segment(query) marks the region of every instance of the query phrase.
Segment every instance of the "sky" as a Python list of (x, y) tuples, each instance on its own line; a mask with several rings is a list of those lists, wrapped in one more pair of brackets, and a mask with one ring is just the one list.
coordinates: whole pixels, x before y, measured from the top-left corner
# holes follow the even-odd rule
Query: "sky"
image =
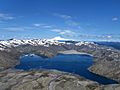
[(21, 39), (44, 39), (57, 37), (66, 38), (64, 39), (91, 41), (120, 41), (120, 0), (0, 0), (0, 39), (8, 39), (12, 38)]

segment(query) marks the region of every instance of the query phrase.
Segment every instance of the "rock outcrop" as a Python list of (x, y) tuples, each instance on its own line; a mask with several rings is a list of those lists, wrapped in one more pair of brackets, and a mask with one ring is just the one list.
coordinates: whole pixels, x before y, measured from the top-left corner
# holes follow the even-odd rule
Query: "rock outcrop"
[(10, 70), (6, 70), (6, 71), (0, 73), (0, 90), (96, 90), (94, 89), (99, 90), (100, 87), (98, 83), (84, 79), (83, 77), (72, 75), (71, 74), (57, 71), (49, 71), (45, 70), (29, 71)]

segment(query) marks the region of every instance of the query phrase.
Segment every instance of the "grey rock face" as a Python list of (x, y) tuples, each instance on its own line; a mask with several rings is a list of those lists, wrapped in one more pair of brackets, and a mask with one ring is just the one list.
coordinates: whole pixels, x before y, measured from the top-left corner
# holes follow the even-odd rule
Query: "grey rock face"
[(95, 82), (87, 80), (81, 77), (72, 75), (71, 74), (55, 71), (48, 71), (44, 70), (40, 71), (20, 71), (10, 70), (6, 70), (8, 71), (4, 71), (0, 73), (0, 90), (94, 90), (91, 88), (97, 89), (99, 88), (99, 84)]

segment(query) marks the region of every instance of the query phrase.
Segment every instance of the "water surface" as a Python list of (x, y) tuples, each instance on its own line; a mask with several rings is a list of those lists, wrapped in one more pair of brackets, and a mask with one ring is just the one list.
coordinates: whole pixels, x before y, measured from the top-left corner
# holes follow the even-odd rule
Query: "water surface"
[(106, 78), (102, 76), (97, 75), (88, 71), (88, 69), (93, 63), (93, 57), (86, 55), (70, 54), (65, 54), (67, 55), (61, 54), (57, 55), (56, 57), (50, 58), (43, 58), (39, 56), (36, 55), (32, 56), (34, 55), (30, 56), (31, 55), (26, 56), (22, 56), (20, 59), (20, 65), (18, 65), (14, 68), (26, 70), (35, 69), (54, 69), (58, 70), (72, 73), (77, 74), (86, 78), (97, 82), (101, 84), (113, 84), (117, 83), (116, 81)]
[(120, 50), (120, 42), (96, 42), (97, 44), (107, 46), (112, 47), (116, 49)]

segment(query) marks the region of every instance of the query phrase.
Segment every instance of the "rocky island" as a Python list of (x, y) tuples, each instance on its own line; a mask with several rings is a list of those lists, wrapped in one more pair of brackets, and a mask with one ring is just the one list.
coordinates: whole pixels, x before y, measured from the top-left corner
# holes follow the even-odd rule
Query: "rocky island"
[(0, 84), (1, 90), (29, 90), (27, 89), (34, 90), (118, 90), (120, 89), (120, 85), (118, 84), (110, 85), (100, 85), (99, 83), (92, 81), (86, 79), (80, 76), (58, 71), (41, 70), (35, 71), (37, 70), (23, 71), (14, 69), (14, 65), (15, 66), (20, 63), (19, 60), (20, 56), (28, 54), (34, 54), (50, 58), (55, 56), (60, 53), (84, 54), (92, 55), (94, 59), (94, 64), (88, 70), (92, 72), (112, 79), (118, 81), (118, 83), (120, 83), (120, 51), (110, 47), (107, 47), (99, 45), (93, 42), (64, 42), (45, 40), (38, 39), (30, 40), (20, 40), (13, 39), (5, 41), (0, 41)]

